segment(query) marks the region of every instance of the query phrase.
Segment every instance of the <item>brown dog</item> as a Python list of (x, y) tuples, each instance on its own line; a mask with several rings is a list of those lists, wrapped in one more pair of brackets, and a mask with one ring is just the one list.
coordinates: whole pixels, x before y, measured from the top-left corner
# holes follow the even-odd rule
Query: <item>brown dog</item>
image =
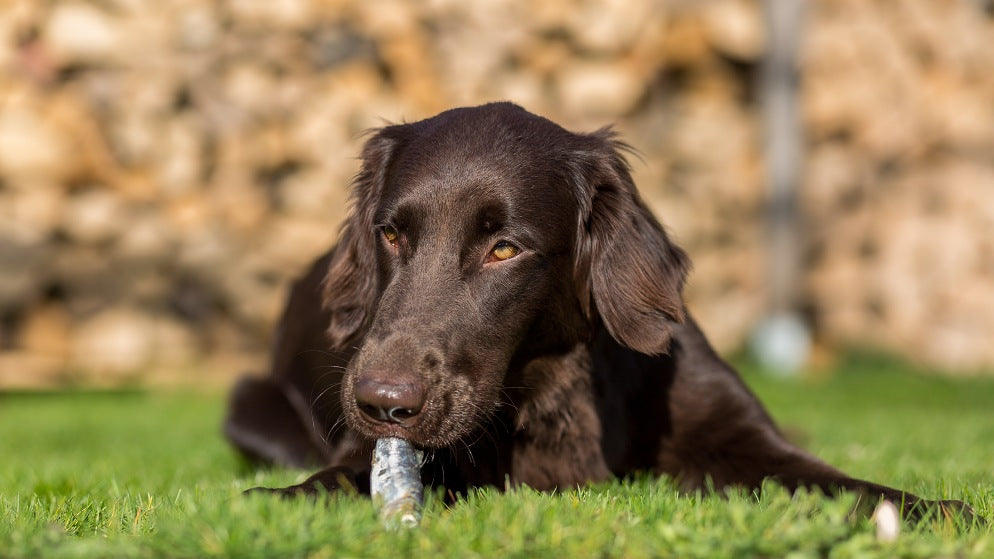
[(274, 464), (326, 467), (302, 484), (278, 491), (290, 493), (337, 487), (344, 480), (367, 492), (373, 439), (399, 436), (428, 451), (423, 481), (459, 492), (470, 486), (524, 484), (541, 489), (564, 488), (644, 471), (672, 476), (686, 490), (734, 485), (756, 488), (768, 477), (791, 489), (807, 486), (830, 492), (850, 490), (894, 500), (912, 514), (942, 504), (963, 508), (961, 502), (930, 502), (905, 492), (851, 478), (787, 442), (756, 398), (713, 350), (686, 310), (680, 293), (690, 263), (641, 201), (621, 153), (625, 150), (609, 130), (577, 135), (509, 103), (451, 110), (421, 122), (384, 127), (367, 141), (352, 195), (353, 206), (338, 243), (293, 288), (277, 336), (270, 376), (244, 379), (234, 391), (225, 434), (245, 455)]

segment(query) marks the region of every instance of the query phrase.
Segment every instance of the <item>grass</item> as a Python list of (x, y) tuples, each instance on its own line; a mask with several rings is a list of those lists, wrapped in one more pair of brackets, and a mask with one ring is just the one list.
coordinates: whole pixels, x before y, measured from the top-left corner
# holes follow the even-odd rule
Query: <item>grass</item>
[[(643, 479), (611, 483), (550, 495), (523, 489), (507, 494), (482, 489), (449, 509), (430, 497), (421, 528), (393, 533), (382, 528), (369, 501), (349, 496), (329, 496), (318, 502), (277, 500), (264, 495), (243, 496), (239, 493), (250, 486), (286, 484), (300, 480), (306, 472), (250, 469), (224, 444), (219, 428), (223, 413), (223, 395), (208, 392), (125, 391), (0, 394), (0, 557), (539, 557), (982, 557), (994, 555), (994, 527), (935, 522), (905, 530), (896, 543), (877, 542), (870, 521), (850, 515), (853, 498), (829, 499), (813, 494), (791, 495), (769, 483), (759, 495), (739, 491), (726, 497), (678, 494), (667, 480)], [(994, 518), (994, 379), (953, 380), (906, 373), (908, 368), (892, 362), (862, 358), (819, 380), (781, 381), (747, 371), (748, 380), (775, 416), (808, 448), (849, 472), (934, 497), (966, 499), (985, 517)]]

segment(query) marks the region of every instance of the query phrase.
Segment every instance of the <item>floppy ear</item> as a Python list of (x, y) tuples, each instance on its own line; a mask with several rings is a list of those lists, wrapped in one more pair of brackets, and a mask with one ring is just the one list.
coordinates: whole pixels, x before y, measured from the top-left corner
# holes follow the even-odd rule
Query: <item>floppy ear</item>
[(611, 335), (623, 345), (645, 354), (661, 354), (667, 352), (675, 324), (683, 323), (685, 312), (681, 291), (690, 265), (687, 255), (669, 240), (665, 232), (638, 195), (622, 152), (629, 148), (617, 140), (611, 129), (604, 129), (583, 137), (586, 147), (573, 154), (572, 173), (580, 202), (580, 218), (574, 274), (582, 308), (590, 320), (599, 317)]
[(353, 183), (350, 199), (351, 210), (342, 227), (340, 239), (332, 257), (323, 287), (323, 307), (330, 312), (331, 320), (327, 331), (333, 348), (343, 348), (358, 334), (365, 330), (373, 313), (379, 290), (379, 273), (377, 268), (374, 223), (376, 203), (382, 192), (388, 163), (395, 149), (395, 140), (388, 136), (389, 127), (380, 130), (365, 143), (361, 156), (362, 166)]

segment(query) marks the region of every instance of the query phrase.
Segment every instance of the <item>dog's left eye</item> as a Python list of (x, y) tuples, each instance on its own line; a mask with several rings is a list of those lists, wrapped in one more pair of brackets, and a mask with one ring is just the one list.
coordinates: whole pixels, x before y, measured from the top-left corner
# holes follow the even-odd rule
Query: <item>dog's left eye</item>
[(382, 227), (382, 233), (387, 242), (392, 246), (396, 246), (399, 238), (399, 234), (395, 228), (391, 226), (387, 225), (387, 226)]
[(493, 248), (488, 258), (488, 262), (504, 261), (516, 256), (521, 252), (519, 248), (512, 244), (506, 241), (500, 241)]

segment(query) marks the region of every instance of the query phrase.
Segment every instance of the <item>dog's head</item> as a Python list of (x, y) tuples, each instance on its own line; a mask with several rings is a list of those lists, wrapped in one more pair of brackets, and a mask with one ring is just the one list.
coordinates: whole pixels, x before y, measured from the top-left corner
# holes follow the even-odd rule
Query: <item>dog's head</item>
[(565, 351), (588, 340), (595, 328), (604, 327), (619, 343), (646, 354), (666, 352), (674, 324), (683, 321), (682, 285), (688, 264), (684, 253), (673, 245), (637, 195), (619, 144), (608, 130), (577, 135), (509, 103), (451, 110), (420, 122), (384, 127), (368, 140), (362, 154), (363, 165), (354, 185), (353, 205), (325, 282), (325, 305), (332, 317), (328, 335), (336, 348), (359, 347), (342, 381), (342, 401), (349, 425), (368, 437), (399, 436), (425, 447), (444, 447), (473, 431), (495, 409), (507, 371), (535, 357)]

